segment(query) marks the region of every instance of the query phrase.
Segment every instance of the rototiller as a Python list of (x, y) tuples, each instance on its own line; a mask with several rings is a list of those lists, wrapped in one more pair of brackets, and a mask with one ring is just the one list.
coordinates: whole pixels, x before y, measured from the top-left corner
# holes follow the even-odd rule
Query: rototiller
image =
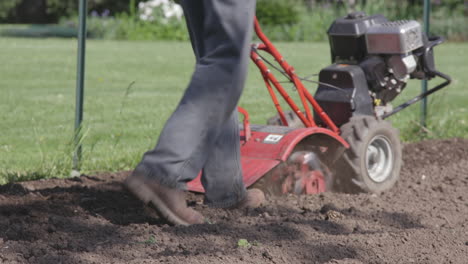
[[(328, 32), (333, 64), (320, 71), (318, 85), (314, 97), (303, 84), (312, 80), (299, 77), (261, 30), (255, 18), (255, 32), (262, 43), (252, 45), (251, 59), (259, 68), (278, 114), (269, 120), (267, 125), (250, 125), (247, 111), (239, 107), (239, 112), (245, 117), (241, 126), (241, 159), (246, 187), (255, 186), (271, 194), (312, 194), (326, 191), (357, 192), (362, 191), (379, 193), (392, 187), (398, 179), (402, 162), (402, 149), (397, 130), (385, 119), (449, 84), (450, 77), (436, 70), (434, 63), (433, 47), (443, 42), (442, 37), (429, 37), (422, 33), (420, 24), (415, 21), (389, 21), (382, 15), (367, 16), (364, 12), (354, 12), (333, 22)], [(393, 109), (390, 103), (405, 87), (409, 79), (431, 79), (437, 76), (443, 78), (444, 82)], [(295, 86), (300, 102), (300, 106), (292, 99), (279, 80), (272, 73), (267, 65), (276, 70)], [(204, 192), (199, 177), (188, 184), (189, 191)], [(277, 93), (283, 98), (291, 110), (283, 111)], [(277, 63), (273, 64), (261, 55), (260, 51), (270, 54)]]

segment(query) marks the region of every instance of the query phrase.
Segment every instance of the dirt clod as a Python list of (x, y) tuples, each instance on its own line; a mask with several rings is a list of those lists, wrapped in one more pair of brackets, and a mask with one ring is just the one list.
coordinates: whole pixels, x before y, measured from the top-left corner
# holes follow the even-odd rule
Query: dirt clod
[[(361, 194), (355, 195), (332, 193), (300, 197), (289, 195), (277, 198), (270, 197), (267, 207), (249, 211), (227, 211), (209, 208), (202, 204), (202, 195), (189, 194), (189, 205), (204, 214), (211, 223), (187, 227), (171, 227), (146, 209), (141, 203), (122, 187), (122, 182), (128, 172), (7, 184), (0, 187), (0, 263), (234, 263), (465, 263), (468, 250), (467, 232), (468, 210), (468, 139), (452, 139), (448, 140), (435, 140), (406, 145), (404, 149), (404, 164), (398, 184), (392, 190), (380, 195)], [(239, 248), (238, 241), (243, 239), (251, 246)]]

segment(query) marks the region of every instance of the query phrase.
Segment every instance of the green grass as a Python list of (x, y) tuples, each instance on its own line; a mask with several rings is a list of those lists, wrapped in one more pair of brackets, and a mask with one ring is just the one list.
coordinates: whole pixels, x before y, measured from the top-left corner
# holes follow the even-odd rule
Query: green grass
[[(159, 132), (178, 101), (190, 77), (194, 62), (191, 49), (187, 43), (157, 42), (89, 41), (87, 47), (85, 106), (83, 133), (83, 172), (130, 170), (134, 167), (144, 152), (155, 145)], [(1, 115), (0, 130), (0, 183), (13, 180), (69, 175), (71, 168), (72, 139), (74, 119), (76, 62), (77, 45), (75, 40), (0, 38), (0, 62), (0, 111)], [(455, 44), (449, 43), (437, 48), (437, 62), (440, 70), (453, 76), (454, 82), (449, 88), (432, 96), (430, 106), (429, 134), (423, 135), (418, 132), (419, 106), (415, 105), (392, 118), (393, 124), (400, 129), (404, 140), (418, 140), (421, 136), (438, 138), (455, 137), (468, 137), (468, 76), (465, 63), (468, 52), (468, 44)], [(329, 49), (327, 43), (282, 43), (277, 46), (301, 74), (306, 75), (317, 72), (329, 63)], [(252, 122), (264, 123), (267, 118), (276, 114), (256, 69), (251, 65), (247, 86), (240, 105), (250, 111)], [(420, 81), (412, 81), (398, 101), (409, 98), (420, 92)], [(310, 89), (314, 89), (315, 85), (310, 85)]]

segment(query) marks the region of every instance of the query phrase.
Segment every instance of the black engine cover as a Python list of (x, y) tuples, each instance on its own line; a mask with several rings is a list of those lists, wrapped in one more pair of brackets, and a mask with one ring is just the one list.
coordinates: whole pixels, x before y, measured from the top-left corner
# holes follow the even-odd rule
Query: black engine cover
[(375, 24), (383, 23), (388, 21), (383, 15), (376, 15), (368, 16), (363, 12), (355, 12), (349, 14), (345, 17), (335, 20), (328, 30), (329, 41), (330, 41), (332, 63), (333, 62), (357, 63), (367, 56), (367, 48), (364, 34), (365, 34), (368, 28)]
[[(354, 115), (373, 115), (373, 104), (372, 99), (369, 94), (369, 90), (365, 74), (361, 68), (356, 65), (334, 64), (320, 71), (319, 78), (320, 83), (315, 96), (315, 98), (322, 108), (330, 117), (336, 125), (340, 126), (348, 121)], [(321, 119), (315, 113), (315, 120), (317, 124), (324, 125)]]

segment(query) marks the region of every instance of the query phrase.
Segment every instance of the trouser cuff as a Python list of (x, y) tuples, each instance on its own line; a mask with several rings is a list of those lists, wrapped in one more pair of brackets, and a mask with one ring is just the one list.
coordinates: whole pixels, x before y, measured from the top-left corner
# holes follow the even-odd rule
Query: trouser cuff
[(242, 192), (240, 194), (236, 195), (234, 194), (225, 199), (221, 201), (211, 201), (205, 198), (204, 203), (206, 205), (213, 208), (228, 208), (233, 207), (243, 200), (246, 196), (247, 193), (245, 187)]
[(173, 189), (177, 189), (185, 191), (187, 190), (187, 187), (185, 183), (181, 183), (173, 180), (172, 178), (168, 177), (163, 177), (165, 176), (161, 173), (154, 172), (152, 169), (142, 163), (141, 163), (137, 165), (132, 174), (139, 175), (140, 175), (151, 181), (156, 181), (160, 184), (166, 187)]

